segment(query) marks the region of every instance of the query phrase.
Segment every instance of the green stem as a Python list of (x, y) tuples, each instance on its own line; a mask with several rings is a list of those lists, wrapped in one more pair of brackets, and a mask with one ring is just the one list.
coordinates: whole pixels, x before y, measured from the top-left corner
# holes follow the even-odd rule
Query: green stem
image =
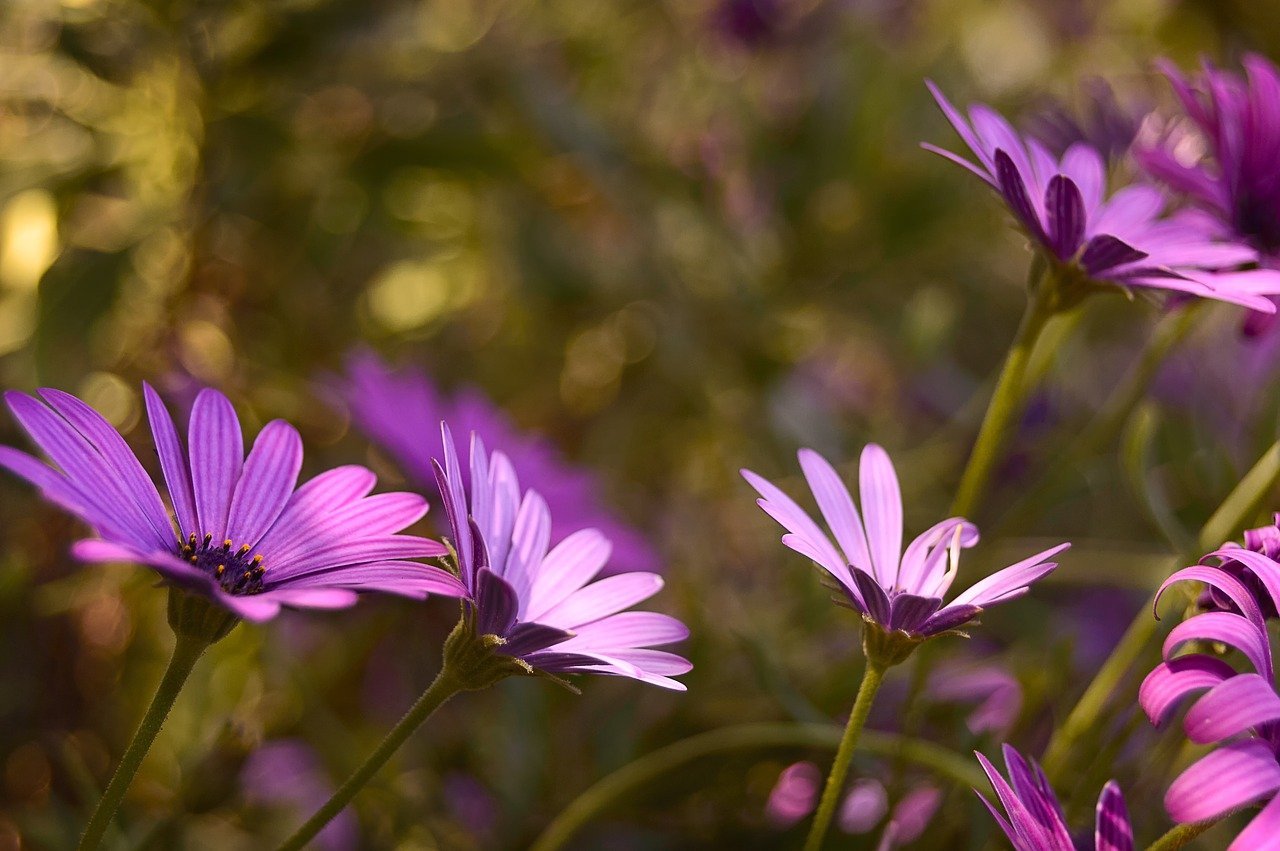
[(1026, 389), (1025, 375), (1036, 342), (1054, 311), (1038, 293), (1042, 287), (1035, 287), (1029, 295), (1026, 309), (999, 376), (973, 448), (961, 478), (951, 510), (952, 515), (969, 517), (983, 498), (991, 476), (1001, 456), (1008, 434), (1022, 407)]
[[(1152, 614), (1153, 601), (1148, 601), (1139, 610), (1123, 636), (1068, 716), (1051, 738), (1041, 765), (1050, 779), (1057, 779), (1068, 766), (1082, 736), (1096, 728), (1104, 707), (1115, 697), (1121, 682), (1141, 656), (1159, 630), (1159, 623)], [(1280, 479), (1280, 441), (1264, 453), (1203, 526), (1197, 538), (1197, 547), (1203, 552), (1215, 549), (1239, 534)], [(1196, 552), (1177, 557), (1169, 572), (1177, 569), (1186, 561), (1197, 557)]]
[(1221, 817), (1200, 822), (1178, 825), (1172, 828), (1154, 842), (1148, 846), (1147, 851), (1176, 851), (1221, 821)]
[(319, 810), (293, 834), (280, 845), (278, 851), (299, 851), (327, 825), (377, 773), (412, 734), (442, 705), (464, 687), (449, 672), (447, 664), (432, 683), (387, 735), (363, 764), (354, 772)]
[(806, 851), (817, 851), (821, 848), (831, 821), (835, 813), (839, 799), (858, 740), (876, 695), (883, 680), (885, 668), (868, 661), (852, 710), (839, 746), (813, 823), (804, 847)]
[[(674, 743), (637, 759), (598, 781), (573, 800), (543, 831), (530, 847), (530, 851), (559, 851), (586, 825), (617, 802), (624, 799), (637, 790), (702, 758), (744, 750), (787, 747), (814, 748), (836, 748), (844, 736), (839, 727), (825, 723), (749, 723), (705, 732)], [(951, 779), (962, 786), (980, 787), (987, 781), (973, 760), (931, 742), (868, 730), (860, 737), (859, 750), (887, 757), (901, 756)]]
[(1055, 452), (1052, 462), (1043, 468), (1033, 483), (1023, 488), (1023, 492), (1033, 496), (1021, 500), (999, 522), (999, 529), (1019, 528), (1047, 504), (1050, 498), (1060, 493), (1070, 472), (1114, 440), (1144, 395), (1153, 378), (1168, 356), (1193, 328), (1202, 310), (1203, 302), (1194, 302), (1162, 318), (1151, 334), (1140, 356), (1085, 428), (1065, 449), (1065, 455)]
[(209, 645), (208, 640), (178, 633), (170, 661), (149, 707), (88, 822), (78, 847), (82, 851), (97, 848), (111, 823), (125, 793), (171, 709), (182, 687), (200, 656)]

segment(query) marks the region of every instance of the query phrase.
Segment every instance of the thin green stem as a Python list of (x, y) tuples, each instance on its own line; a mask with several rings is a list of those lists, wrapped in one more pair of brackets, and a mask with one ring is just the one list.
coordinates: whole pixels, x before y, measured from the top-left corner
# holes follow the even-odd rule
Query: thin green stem
[(1023, 489), (1031, 497), (1022, 499), (998, 523), (1000, 529), (1019, 528), (1063, 489), (1067, 476), (1080, 462), (1088, 459), (1114, 440), (1145, 393), (1155, 375), (1168, 356), (1195, 326), (1204, 302), (1194, 302), (1162, 318), (1151, 334), (1140, 356), (1081, 433), (1065, 449), (1065, 458), (1058, 452), (1042, 470), (1034, 482)]
[(412, 734), (445, 702), (462, 689), (462, 685), (449, 672), (447, 664), (431, 684), (371, 754), (313, 816), (279, 846), (278, 851), (299, 851), (331, 821), (377, 773)]
[[(1153, 617), (1153, 599), (1142, 606), (1122, 637), (1066, 719), (1051, 738), (1042, 762), (1044, 770), (1051, 780), (1058, 779), (1068, 767), (1082, 737), (1096, 728), (1105, 707), (1116, 696), (1119, 686), (1159, 631), (1159, 622)], [(1280, 441), (1264, 453), (1203, 526), (1197, 538), (1197, 546), (1202, 552), (1212, 550), (1239, 534), (1280, 479)], [(1169, 573), (1199, 554), (1191, 553), (1179, 556), (1171, 565)]]
[(859, 737), (887, 669), (868, 661), (850, 716), (834, 760), (816, 815), (805, 844), (805, 851), (817, 851), (821, 848), (831, 821), (835, 813), (853, 755), (856, 749)]
[(188, 635), (178, 634), (171, 658), (151, 703), (87, 824), (78, 847), (82, 851), (98, 848), (113, 819), (122, 799), (171, 709), (182, 687), (200, 656), (209, 645), (208, 641)]
[[(836, 749), (842, 740), (843, 732), (838, 726), (825, 723), (789, 723), (751, 723), (717, 729), (680, 740), (644, 756), (604, 777), (575, 798), (543, 831), (531, 846), (531, 851), (559, 851), (585, 826), (612, 806), (638, 790), (700, 759), (737, 751), (787, 747)], [(987, 781), (973, 760), (934, 743), (893, 734), (867, 730), (860, 737), (858, 750), (886, 757), (902, 757), (946, 777), (963, 786), (980, 787)]]
[(1200, 822), (1178, 825), (1172, 828), (1154, 842), (1148, 846), (1147, 851), (1176, 851), (1221, 821), (1221, 817)]
[(968, 517), (972, 514), (984, 496), (992, 474), (1002, 455), (1009, 432), (1022, 408), (1026, 390), (1026, 373), (1036, 342), (1054, 311), (1038, 293), (1039, 288), (1033, 288), (1017, 332), (1005, 360), (973, 448), (961, 478), (952, 507), (951, 515)]

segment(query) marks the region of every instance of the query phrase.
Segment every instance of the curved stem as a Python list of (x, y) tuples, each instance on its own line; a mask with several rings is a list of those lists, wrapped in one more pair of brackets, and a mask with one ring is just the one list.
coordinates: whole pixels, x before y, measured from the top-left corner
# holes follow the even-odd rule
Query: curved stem
[(97, 848), (111, 823), (125, 793), (171, 709), (182, 687), (200, 656), (209, 645), (208, 641), (188, 635), (177, 634), (172, 656), (150, 705), (86, 826), (78, 847), (82, 851)]
[(1025, 311), (1002, 368), (973, 448), (961, 478), (951, 510), (953, 516), (969, 517), (984, 496), (991, 476), (1000, 458), (1010, 430), (1022, 408), (1026, 389), (1025, 378), (1029, 361), (1036, 342), (1053, 312), (1036, 287), (1030, 293)]
[[(1050, 779), (1057, 779), (1066, 768), (1082, 737), (1089, 731), (1095, 729), (1104, 708), (1115, 695), (1122, 680), (1141, 656), (1159, 630), (1159, 624), (1152, 613), (1153, 601), (1149, 601), (1140, 608), (1132, 622), (1062, 725), (1052, 736), (1041, 765)], [(1212, 550), (1239, 534), (1280, 478), (1280, 442), (1276, 442), (1264, 453), (1221, 504), (1201, 529), (1196, 545), (1202, 552)], [(1177, 569), (1184, 561), (1196, 558), (1196, 553), (1182, 555), (1171, 565), (1170, 572)]]
[(836, 809), (859, 737), (875, 697), (883, 680), (885, 669), (868, 661), (849, 719), (839, 746), (813, 823), (804, 847), (808, 851), (820, 849)]
[(315, 814), (279, 846), (279, 851), (299, 851), (325, 827), (377, 773), (408, 738), (437, 709), (460, 690), (461, 686), (449, 672), (446, 666), (361, 766), (356, 770)]
[(1200, 822), (1177, 825), (1168, 831), (1149, 846), (1147, 851), (1176, 851), (1221, 821), (1221, 817)]
[[(559, 851), (590, 821), (636, 790), (699, 759), (733, 751), (783, 747), (836, 748), (844, 736), (839, 726), (823, 723), (790, 723), (752, 723), (722, 728), (695, 735), (652, 752), (604, 777), (575, 798), (542, 832), (530, 847), (531, 851)], [(905, 738), (895, 734), (865, 731), (858, 744), (861, 751), (888, 757), (900, 756), (967, 786), (980, 787), (986, 780), (974, 761), (943, 747), (923, 740)]]

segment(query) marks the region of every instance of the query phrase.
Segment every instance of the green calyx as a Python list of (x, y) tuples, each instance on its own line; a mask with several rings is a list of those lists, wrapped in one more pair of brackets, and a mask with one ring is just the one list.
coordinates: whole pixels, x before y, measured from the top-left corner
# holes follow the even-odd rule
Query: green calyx
[(228, 610), (201, 594), (187, 592), (175, 587), (170, 587), (168, 601), (168, 621), (175, 634), (180, 637), (202, 642), (206, 645), (211, 645), (226, 636), (239, 622), (239, 618)]
[(967, 638), (969, 634), (955, 629), (925, 636), (913, 635), (904, 631), (887, 629), (870, 617), (864, 614), (863, 643), (864, 653), (869, 663), (885, 669), (900, 664), (910, 657), (915, 650), (929, 640), (945, 635), (952, 635)]
[(443, 652), (443, 673), (457, 685), (459, 690), (483, 690), (512, 675), (529, 675), (534, 673), (532, 667), (522, 660), (499, 652), (499, 648), (506, 643), (505, 639), (493, 634), (477, 634), (474, 617), (464, 616), (458, 622), (445, 641)]

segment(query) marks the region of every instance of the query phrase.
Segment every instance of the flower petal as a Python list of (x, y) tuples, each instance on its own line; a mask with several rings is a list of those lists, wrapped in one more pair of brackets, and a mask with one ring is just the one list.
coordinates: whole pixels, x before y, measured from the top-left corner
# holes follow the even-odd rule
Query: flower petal
[(902, 552), (903, 522), (901, 493), (896, 473), (887, 452), (877, 444), (868, 444), (863, 450), (859, 463), (860, 496), (867, 537), (876, 579), (882, 588), (891, 588), (897, 576)]
[(1164, 803), (1169, 814), (1176, 822), (1184, 824), (1211, 819), (1261, 799), (1280, 789), (1280, 766), (1268, 745), (1259, 739), (1247, 739), (1226, 744), (1197, 761), (1174, 780), (1167, 792)]
[(1132, 829), (1126, 805), (1118, 784), (1114, 781), (1109, 781), (1103, 788), (1096, 807), (1095, 851), (1132, 851), (1134, 847)]
[(196, 511), (187, 456), (170, 415), (156, 391), (149, 384), (143, 383), (143, 391), (148, 418), (167, 488), (178, 522), (179, 537), (185, 540), (188, 535), (198, 532), (198, 519)]
[(199, 533), (210, 535), (215, 542), (225, 539), (229, 509), (234, 489), (241, 473), (244, 458), (243, 441), (239, 423), (230, 401), (223, 394), (211, 389), (200, 391), (192, 409), (188, 442), (193, 489), (199, 524)]
[(651, 597), (663, 588), (663, 580), (658, 574), (637, 572), (616, 575), (601, 579), (582, 588), (537, 619), (539, 622), (568, 629), (576, 629), (582, 625), (616, 613)]
[(1184, 698), (1192, 692), (1213, 687), (1238, 673), (1224, 660), (1201, 654), (1192, 654), (1161, 663), (1146, 676), (1139, 690), (1139, 702), (1153, 724), (1159, 725), (1165, 722), (1171, 710)]
[(303, 458), (302, 440), (296, 429), (282, 420), (274, 420), (266, 425), (259, 434), (245, 462), (230, 504), (226, 535), (236, 545), (255, 546), (282, 512), (295, 489)]
[(1245, 673), (1229, 678), (1211, 689), (1192, 706), (1184, 721), (1184, 729), (1192, 743), (1204, 744), (1224, 740), (1263, 723), (1280, 719), (1280, 698), (1269, 681), (1253, 673)]

